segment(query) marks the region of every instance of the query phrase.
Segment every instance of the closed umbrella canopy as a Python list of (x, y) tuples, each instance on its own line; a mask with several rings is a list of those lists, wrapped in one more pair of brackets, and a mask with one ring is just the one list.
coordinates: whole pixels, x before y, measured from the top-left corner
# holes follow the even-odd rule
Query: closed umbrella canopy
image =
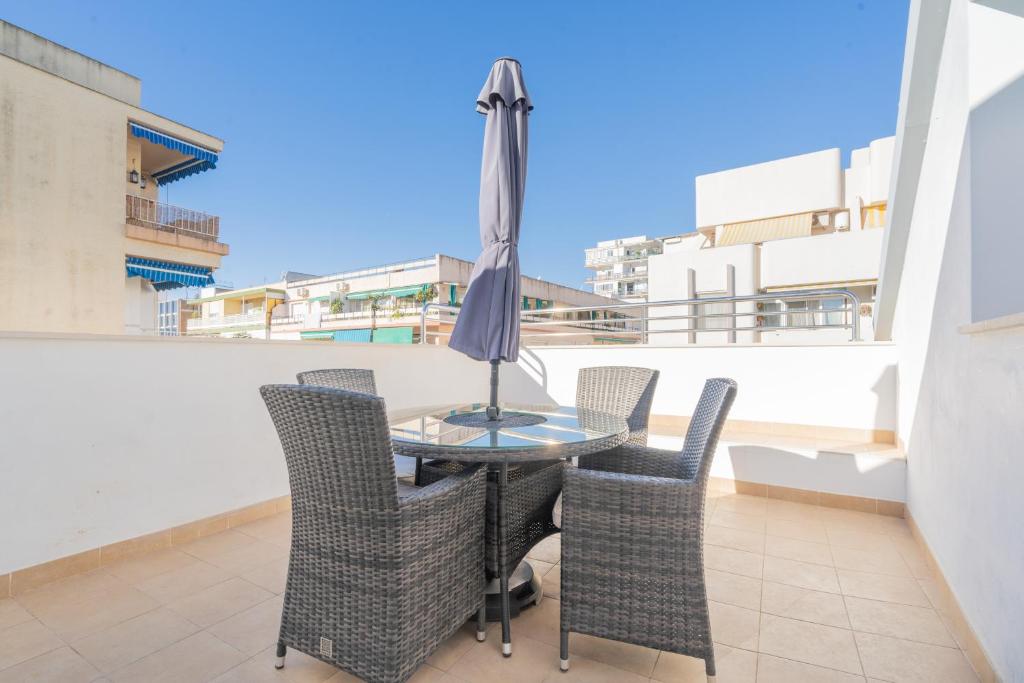
[(520, 273), (518, 259), (518, 244), (524, 196), (527, 164), (528, 112), (533, 108), (525, 86), (520, 63), (512, 58), (501, 58), (495, 62), (477, 100), (477, 111), (486, 115), (479, 201), (479, 216), (482, 251), (475, 264), (459, 315), (448, 345), (476, 360), (515, 362), (518, 358), (520, 323)]

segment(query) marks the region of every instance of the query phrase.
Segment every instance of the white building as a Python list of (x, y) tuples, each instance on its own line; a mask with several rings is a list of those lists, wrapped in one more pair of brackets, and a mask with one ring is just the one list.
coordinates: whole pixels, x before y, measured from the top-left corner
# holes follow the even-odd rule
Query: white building
[[(878, 279), (894, 138), (883, 138), (851, 153), (851, 168), (842, 169), (840, 149), (825, 150), (696, 177), (696, 232), (663, 240), (663, 254), (652, 256), (648, 263), (648, 299), (653, 302), (836, 288), (848, 289), (858, 297), (863, 338), (870, 338), (871, 307)], [(801, 335), (791, 329), (782, 334), (779, 328), (833, 325), (837, 328), (806, 331), (818, 340), (849, 339), (850, 330), (837, 327), (848, 323), (851, 305), (845, 298), (810, 298), (800, 300), (710, 304), (694, 307), (652, 309), (650, 316), (697, 315), (689, 324), (694, 333), (651, 334), (651, 344), (799, 341)], [(678, 319), (670, 323), (651, 322), (651, 330), (679, 328)], [(736, 332), (701, 332), (732, 327), (732, 313), (748, 313), (735, 319)]]
[(643, 236), (625, 238), (598, 242), (596, 247), (585, 249), (585, 267), (594, 270), (594, 275), (586, 281), (592, 285), (594, 293), (602, 296), (633, 302), (646, 300), (648, 288), (648, 257), (662, 253), (662, 239)]

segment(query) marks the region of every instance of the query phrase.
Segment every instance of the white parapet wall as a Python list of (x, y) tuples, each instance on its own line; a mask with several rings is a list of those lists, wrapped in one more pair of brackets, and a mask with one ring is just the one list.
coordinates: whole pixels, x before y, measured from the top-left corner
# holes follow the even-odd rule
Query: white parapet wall
[[(265, 383), (294, 383), (296, 372), (316, 368), (353, 367), (372, 368), (390, 412), (426, 405), (483, 399), (487, 396), (488, 368), (444, 347), (426, 346), (82, 335), (52, 336), (0, 333), (0, 558), (0, 574), (218, 514), (288, 494), (288, 480), (280, 445), (257, 389)], [(504, 373), (508, 391), (536, 398), (522, 373), (511, 367)]]

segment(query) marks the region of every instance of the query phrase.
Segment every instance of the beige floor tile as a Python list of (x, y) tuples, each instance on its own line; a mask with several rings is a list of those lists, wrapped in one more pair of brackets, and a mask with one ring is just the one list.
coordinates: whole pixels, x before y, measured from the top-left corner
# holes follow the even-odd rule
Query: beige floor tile
[(30, 620), (34, 617), (26, 610), (12, 597), (7, 599), (0, 599), (0, 631), (8, 627), (16, 625)]
[(633, 673), (571, 653), (570, 668), (568, 672), (561, 672), (556, 661), (542, 680), (546, 683), (570, 682), (589, 683), (645, 683), (649, 681), (648, 677)]
[(766, 538), (765, 555), (803, 562), (828, 566), (833, 566), (833, 558), (829, 545), (825, 544), (784, 537), (769, 535)]
[(204, 589), (227, 580), (231, 577), (231, 573), (223, 569), (200, 561), (187, 566), (161, 574), (138, 584), (139, 589), (164, 604), (171, 602), (196, 593)]
[(764, 580), (820, 591), (838, 593), (840, 589), (835, 568), (820, 565), (774, 557), (766, 556), (765, 561)]
[(109, 573), (135, 586), (142, 582), (170, 571), (176, 570), (196, 563), (198, 560), (192, 556), (175, 549), (163, 549), (143, 554), (105, 567)]
[(527, 555), (528, 558), (538, 560), (552, 564), (560, 563), (561, 557), (561, 553), (560, 534), (555, 534), (544, 539), (530, 550)]
[(892, 540), (886, 535), (875, 533), (850, 530), (847, 526), (837, 528), (827, 528), (829, 542), (833, 547), (848, 548), (854, 550), (889, 550), (894, 548)]
[[(570, 637), (570, 656), (581, 657), (647, 678), (652, 674), (658, 658), (658, 651), (637, 645), (581, 634), (572, 633)], [(560, 641), (556, 639), (542, 642), (558, 647)]]
[(559, 563), (542, 576), (542, 585), (543, 595), (558, 600), (560, 597), (560, 579), (561, 567)]
[(896, 577), (879, 574), (860, 572), (849, 570), (837, 570), (843, 595), (872, 599), (922, 607), (929, 607), (930, 603), (915, 579), (908, 577)]
[(762, 594), (761, 610), (766, 613), (841, 628), (849, 628), (849, 621), (843, 596), (833, 593), (810, 590), (769, 581), (765, 581)]
[(761, 533), (718, 526), (712, 524), (706, 528), (704, 539), (706, 544), (728, 547), (757, 554), (763, 554), (765, 541), (765, 535)]
[(871, 550), (857, 550), (835, 546), (831, 551), (837, 568), (907, 577), (912, 576), (901, 556), (894, 548)]
[(709, 609), (713, 642), (753, 651), (757, 651), (759, 627), (759, 612), (731, 605), (709, 601)]
[(865, 679), (861, 676), (764, 654), (758, 654), (757, 659), (757, 683), (863, 683)]
[(65, 646), (37, 656), (10, 668), (0, 671), (0, 683), (27, 683), (31, 682), (88, 683), (96, 680), (100, 673), (76, 652), (69, 647)]
[(718, 507), (712, 515), (710, 519), (710, 524), (717, 526), (734, 529), (759, 533), (764, 533), (765, 529), (765, 517), (762, 515), (752, 515), (724, 510)]
[(865, 599), (847, 596), (845, 600), (852, 628), (856, 631), (860, 631), (949, 647), (958, 647), (937, 614), (933, 609)]
[(439, 683), (448, 675), (444, 672), (428, 665), (423, 665), (413, 673), (408, 682), (409, 683)]
[(856, 674), (862, 674), (860, 662), (853, 635), (850, 630), (795, 620), (764, 613), (761, 617), (761, 628), (759, 652), (797, 661)]
[(705, 567), (733, 573), (760, 579), (763, 571), (763, 555), (718, 545), (707, 544), (704, 548), (704, 557)]
[(973, 682), (978, 680), (967, 660), (959, 649), (913, 642), (874, 634), (856, 633), (856, 640), (866, 675), (871, 677), (889, 681), (932, 683), (939, 681), (944, 683)]
[(766, 531), (768, 535), (799, 540), (816, 543), (828, 543), (828, 537), (824, 525), (816, 520), (798, 521), (781, 518), (777, 519), (769, 517), (766, 522)]
[(322, 683), (341, 673), (336, 667), (294, 650), (288, 650), (285, 667), (279, 671), (274, 666), (276, 659), (276, 646), (272, 646), (216, 678), (212, 683)]
[(168, 603), (167, 607), (193, 622), (205, 628), (224, 620), (266, 600), (275, 595), (240, 578), (233, 578), (172, 602)]
[(98, 569), (70, 577), (41, 586), (17, 595), (16, 599), (20, 604), (31, 612), (37, 609), (44, 608), (56, 603), (63, 603), (80, 600), (124, 587), (126, 583), (111, 574), (104, 569)]
[(204, 561), (227, 570), (237, 575), (249, 571), (252, 567), (266, 564), (276, 560), (288, 559), (289, 549), (261, 540), (254, 540), (249, 545), (219, 554), (212, 554)]
[(760, 610), (762, 583), (760, 579), (740, 575), (711, 569), (705, 570), (707, 596), (711, 600), (756, 610)]
[[(757, 653), (715, 643), (716, 683), (752, 683), (755, 681)], [(703, 660), (667, 652), (661, 652), (651, 680), (661, 683), (705, 683), (706, 678), (705, 664)]]
[(767, 499), (763, 497), (745, 495), (741, 494), (731, 494), (717, 498), (715, 504), (717, 510), (721, 510), (756, 516), (765, 516), (767, 508)]
[[(476, 631), (475, 624), (468, 623), (437, 648), (427, 660), (427, 664), (445, 672), (472, 647), (485, 647), (477, 641), (475, 635)], [(496, 631), (495, 624), (489, 624), (487, 640), (497, 637), (500, 642), (500, 631)], [(514, 620), (513, 627), (520, 621)]]
[(177, 547), (181, 551), (205, 561), (210, 562), (211, 558), (222, 556), (229, 553), (234, 552), (254, 543), (258, 540), (249, 535), (233, 530), (230, 530), (204, 537)]
[[(551, 599), (543, 599), (540, 605), (528, 607), (521, 612), (519, 616), (511, 621), (511, 631), (513, 642), (520, 635), (531, 638), (539, 642), (558, 646), (560, 635), (560, 601)], [(495, 636), (500, 642), (500, 629), (498, 624), (493, 624)], [(492, 638), (489, 632), (488, 639)]]
[(456, 678), (471, 682), (478, 681), (488, 683), (539, 683), (558, 668), (559, 655), (558, 647), (542, 643), (526, 637), (517, 637), (513, 628), (513, 653), (511, 657), (502, 657), (500, 638), (490, 637), (478, 647), (471, 647), (447, 672)]
[(73, 642), (74, 649), (100, 671), (110, 672), (128, 665), (149, 654), (185, 638), (200, 630), (198, 626), (165, 608), (159, 608), (123, 622), (110, 628)]
[(9, 627), (0, 631), (0, 670), (4, 669), (58, 648), (64, 645), (63, 641), (54, 633), (37, 620), (32, 619)]
[(542, 577), (555, 566), (556, 563), (545, 562), (541, 560), (531, 559), (530, 564), (533, 568), (535, 573)]
[(111, 674), (111, 680), (120, 683), (190, 683), (210, 680), (242, 663), (247, 658), (244, 654), (226, 644), (207, 632), (200, 632), (151, 654), (134, 663)]
[(813, 521), (820, 524), (822, 509), (818, 506), (772, 498), (766, 498), (766, 516), (770, 519), (782, 519), (806, 523)]
[(233, 647), (249, 655), (254, 655), (277, 642), (280, 628), (283, 605), (283, 596), (276, 596), (238, 613), (208, 628), (208, 631)]
[(933, 571), (924, 554), (920, 547), (914, 539), (893, 539), (893, 543), (913, 576), (919, 579), (931, 579), (934, 575)]
[(249, 569), (240, 573), (240, 577), (271, 592), (278, 594), (283, 593), (286, 587), (289, 562), (288, 557), (284, 557)]
[(48, 595), (45, 600), (42, 591), (32, 597), (31, 604), (26, 607), (37, 618), (60, 637), (69, 642), (94, 634), (157, 608), (159, 604), (156, 600), (126, 583), (112, 577), (114, 583), (102, 590), (90, 590), (79, 594), (65, 595), (62, 589)]
[(273, 516), (258, 520), (233, 528), (233, 531), (266, 541), (280, 542), (282, 538), (290, 538), (291, 530), (291, 518), (289, 513), (283, 513)]

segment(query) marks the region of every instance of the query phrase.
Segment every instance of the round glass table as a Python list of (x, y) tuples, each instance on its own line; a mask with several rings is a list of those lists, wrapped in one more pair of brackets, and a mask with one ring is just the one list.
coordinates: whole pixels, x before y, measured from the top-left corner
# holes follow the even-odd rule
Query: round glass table
[[(630, 432), (624, 418), (600, 412), (566, 406), (505, 404), (499, 420), (488, 420), (485, 403), (434, 407), (406, 411), (392, 417), (390, 428), (394, 452), (417, 458), (417, 484), (421, 483), (421, 468), (440, 465), (457, 470), (461, 465), (484, 464), (489, 467), (488, 509), (496, 511), (496, 524), (487, 524), (487, 546), (496, 548), (497, 575), (488, 592), (502, 626), (503, 654), (511, 655), (510, 619), (523, 605), (540, 602), (542, 594), (541, 581), (527, 561), (505, 562), (504, 558), (525, 556), (521, 534), (512, 549), (508, 537), (518, 533), (517, 524), (531, 529), (526, 546), (557, 530), (550, 521), (551, 509), (560, 491), (562, 470), (543, 466), (547, 462), (564, 467), (559, 461), (611, 449), (625, 442)], [(478, 634), (483, 632), (486, 613), (479, 615)], [(510, 469), (516, 480), (510, 485)], [(546, 531), (535, 531), (545, 525)]]

